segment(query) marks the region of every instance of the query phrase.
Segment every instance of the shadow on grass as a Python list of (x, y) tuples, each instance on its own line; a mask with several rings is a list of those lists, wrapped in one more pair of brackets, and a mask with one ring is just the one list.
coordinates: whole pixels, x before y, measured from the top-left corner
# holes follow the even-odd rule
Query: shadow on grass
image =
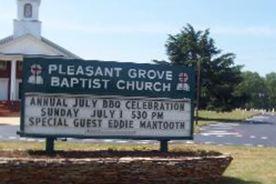
[(209, 121), (222, 122), (230, 122), (228, 123), (235, 122), (243, 122), (246, 121), (242, 119), (238, 119), (236, 120), (230, 119), (216, 118), (201, 118), (200, 116), (199, 120), (205, 121)]
[(245, 181), (241, 179), (237, 178), (229, 177), (224, 177), (216, 184), (262, 184), (261, 182), (253, 181)]
[(250, 121), (239, 119), (235, 120), (231, 119), (215, 118), (200, 118), (198, 119), (202, 121), (213, 122), (218, 122), (231, 123), (235, 122), (236, 123), (253, 124), (251, 125), (262, 124), (274, 124), (273, 122), (257, 121)]

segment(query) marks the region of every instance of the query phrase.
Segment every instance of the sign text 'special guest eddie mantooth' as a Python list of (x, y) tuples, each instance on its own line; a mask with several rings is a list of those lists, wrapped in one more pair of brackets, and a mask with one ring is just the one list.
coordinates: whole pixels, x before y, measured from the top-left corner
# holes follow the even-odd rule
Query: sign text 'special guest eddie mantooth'
[(97, 61), (71, 60), (34, 58), (26, 58), (23, 62), (23, 68), (24, 72), (22, 89), (22, 114), (20, 135), (28, 137), (64, 137), (87, 138), (116, 138), (139, 139), (192, 139), (193, 101), (195, 84), (193, 68), (187, 68), (179, 66), (125, 63)]

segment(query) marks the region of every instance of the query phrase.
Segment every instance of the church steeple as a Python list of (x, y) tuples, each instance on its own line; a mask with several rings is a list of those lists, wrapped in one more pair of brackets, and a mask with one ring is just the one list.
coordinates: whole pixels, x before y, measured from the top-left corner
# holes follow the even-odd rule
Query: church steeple
[(30, 34), (36, 37), (40, 38), (41, 34), (41, 23), (39, 20), (39, 5), (40, 7), (41, 0), (17, 0), (17, 18), (14, 22), (14, 37), (18, 37), (22, 36), (26, 34)]

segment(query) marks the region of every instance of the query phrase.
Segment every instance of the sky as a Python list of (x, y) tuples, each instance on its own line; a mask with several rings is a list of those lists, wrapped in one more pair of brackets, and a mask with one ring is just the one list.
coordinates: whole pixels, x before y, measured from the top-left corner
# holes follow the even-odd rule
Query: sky
[[(244, 65), (244, 71), (249, 70), (258, 73), (263, 76), (271, 72), (276, 72), (276, 15), (275, 10), (276, 4), (276, 0), (158, 0), (42, 0), (40, 11), (40, 19), (42, 22), (42, 35), (76, 54), (84, 59), (91, 59), (126, 62), (149, 63), (153, 59), (164, 60), (168, 60), (166, 53), (165, 44), (169, 34), (173, 35), (176, 34), (188, 23), (195, 27), (195, 29), (200, 30), (210, 29), (211, 36), (215, 41), (216, 46), (225, 53), (230, 52), (236, 54), (235, 64)], [(13, 25), (12, 20), (16, 18), (17, 14), (16, 9), (16, 0), (0, 0), (0, 39), (12, 34), (13, 30)]]

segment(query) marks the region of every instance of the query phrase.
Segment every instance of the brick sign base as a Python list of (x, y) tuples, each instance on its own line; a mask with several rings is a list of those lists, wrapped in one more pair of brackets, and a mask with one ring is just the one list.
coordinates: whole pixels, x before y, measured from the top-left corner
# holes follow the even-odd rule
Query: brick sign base
[(123, 184), (132, 184), (136, 183), (143, 184), (159, 183), (166, 184), (201, 183), (207, 183), (219, 180), (225, 170), (232, 161), (232, 157), (220, 155), (220, 156), (188, 157), (163, 158), (155, 157), (143, 158), (139, 157), (105, 158), (74, 159), (70, 158), (65, 159), (63, 158), (39, 158), (35, 159), (31, 158), (0, 158), (0, 172), (1, 184), (23, 184), (27, 183), (46, 184), (91, 184), (114, 184), (118, 183)]

